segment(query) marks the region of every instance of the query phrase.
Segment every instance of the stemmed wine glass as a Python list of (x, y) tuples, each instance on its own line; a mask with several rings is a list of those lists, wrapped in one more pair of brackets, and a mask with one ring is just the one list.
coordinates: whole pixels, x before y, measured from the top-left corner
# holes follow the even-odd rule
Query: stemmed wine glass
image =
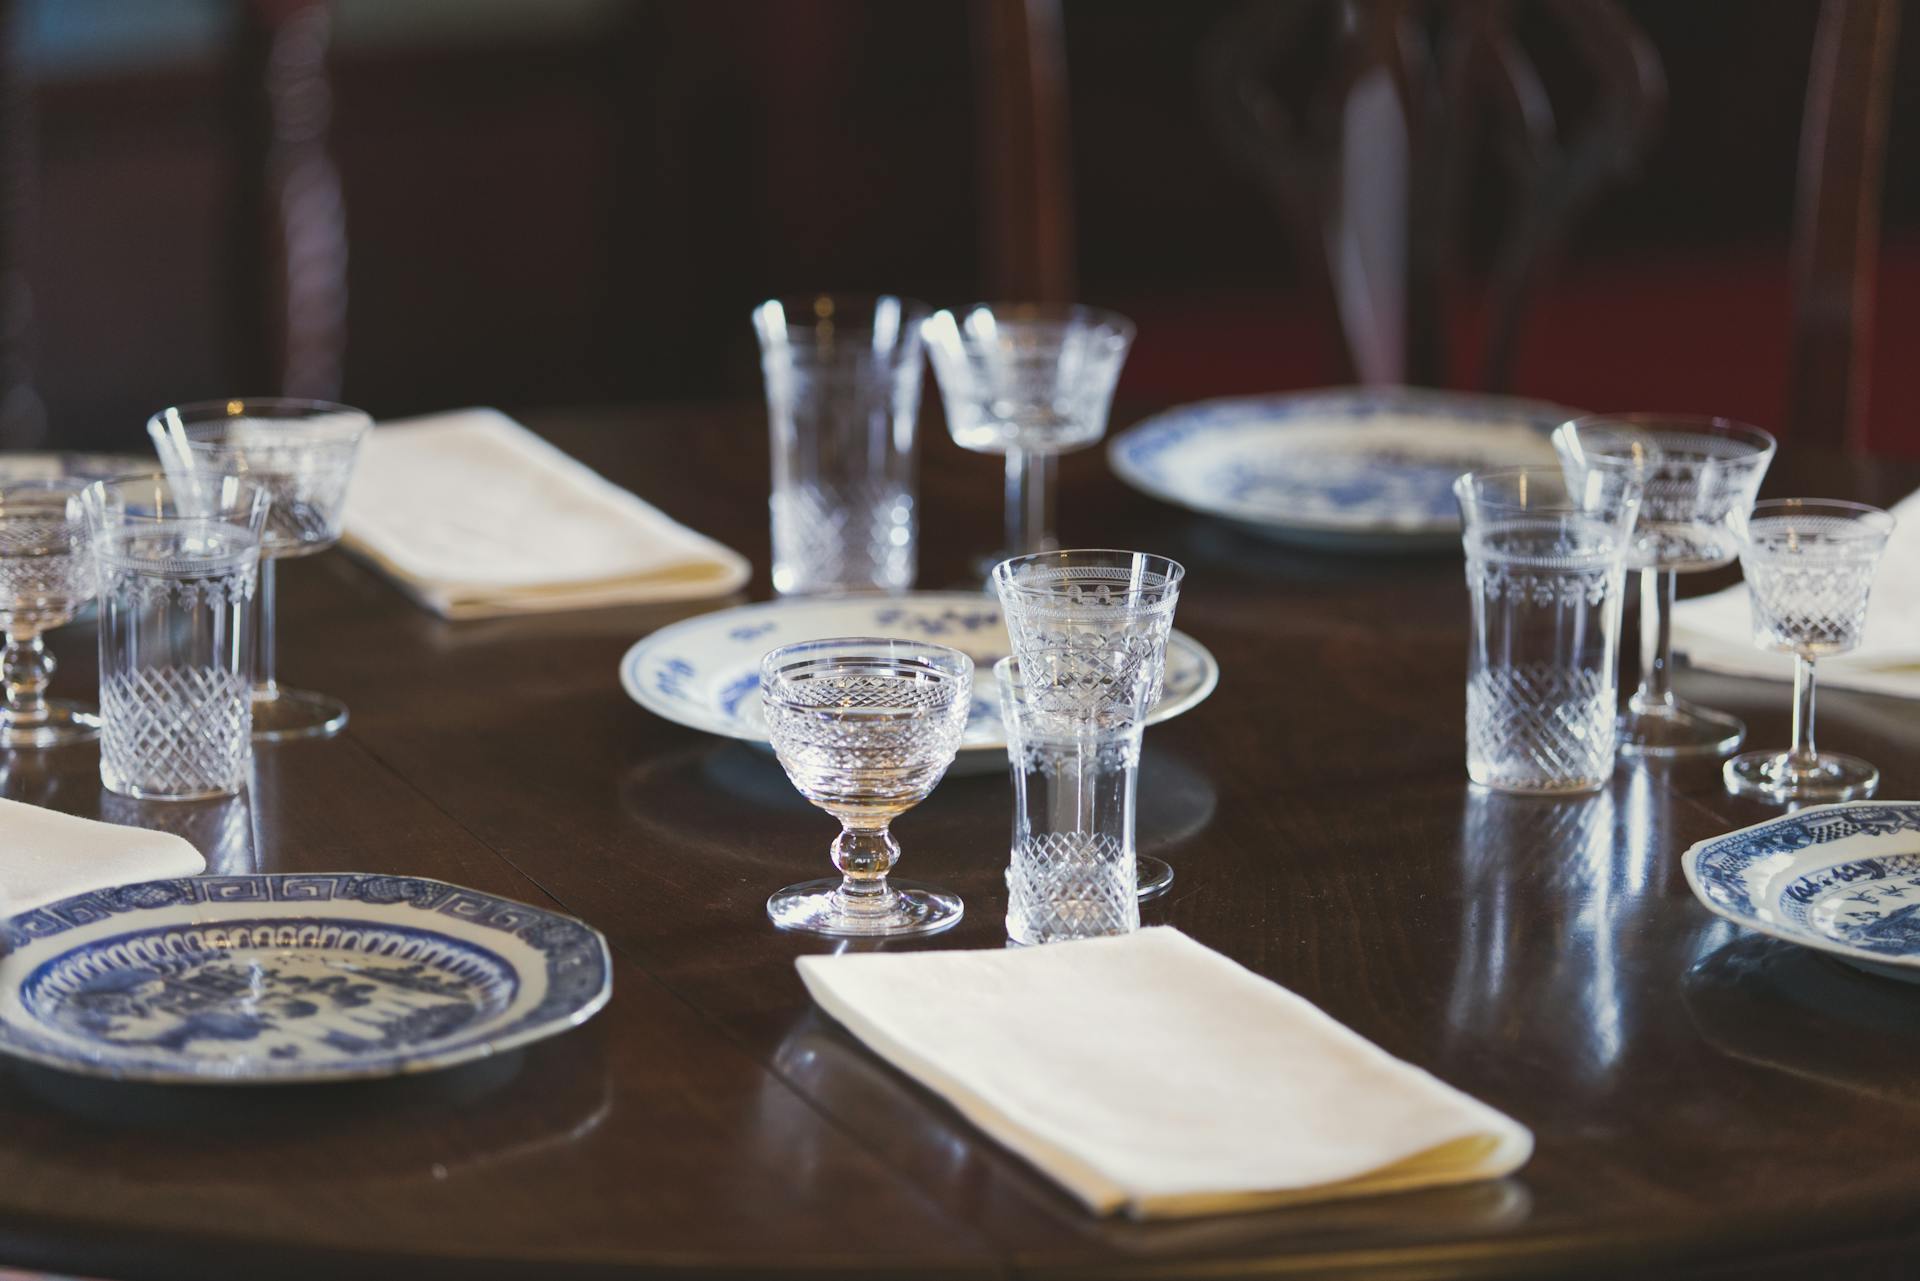
[(791, 781), (812, 804), (838, 817), (844, 829), (831, 846), (832, 861), (843, 875), (791, 885), (768, 899), (767, 914), (780, 928), (836, 936), (894, 936), (932, 933), (955, 925), (962, 915), (962, 900), (947, 891), (888, 880), (901, 849), (889, 829), (892, 820), (923, 800), (941, 779), (957, 753), (971, 702), (973, 665), (968, 655), (942, 645), (881, 638), (838, 638), (792, 644), (767, 653), (762, 664), (763, 711), (774, 750)]
[(276, 560), (315, 554), (338, 541), (346, 496), (360, 445), (373, 423), (367, 413), (341, 405), (315, 401), (255, 398), (189, 404), (164, 410), (151, 418), (147, 427), (167, 471), (183, 488), (224, 475), (243, 475), (259, 483), (272, 495), (261, 545), (258, 628), (252, 713), (255, 740), (270, 741), (333, 735), (347, 724), (348, 710), (337, 698), (281, 686), (276, 679)]
[(963, 449), (1006, 455), (1005, 548), (980, 562), (983, 572), (999, 560), (1054, 548), (1054, 457), (1095, 444), (1105, 433), (1112, 396), (1136, 329), (1129, 320), (1113, 312), (1077, 305), (977, 303), (956, 311), (941, 310), (925, 323), (925, 340), (941, 391), (950, 435)]
[(1857, 503), (1812, 499), (1784, 499), (1757, 503), (1746, 523), (1740, 556), (1749, 591), (1754, 643), (1762, 649), (1795, 655), (1793, 746), (1785, 752), (1755, 751), (1732, 758), (1723, 766), (1724, 783), (1735, 794), (1756, 794), (1778, 802), (1830, 802), (1871, 795), (1879, 781), (1878, 769), (1860, 758), (1816, 750), (1813, 731), (1815, 659), (1857, 649), (1863, 632), (1871, 582), (1895, 523), (1891, 514)]
[(81, 477), (22, 481), (0, 487), (0, 626), (6, 633), (5, 651), (0, 654), (0, 680), (4, 681), (5, 702), (0, 707), (0, 747), (48, 747), (97, 738), (101, 726), (97, 712), (79, 703), (44, 697), (55, 663), (44, 647), (43, 632), (68, 622), (76, 611), (96, 594), (96, 574), (80, 495), (89, 482)]
[(1735, 717), (1681, 700), (1672, 691), (1671, 621), (1678, 574), (1708, 571), (1730, 564), (1738, 554), (1737, 522), (1748, 512), (1777, 445), (1763, 430), (1725, 419), (1656, 413), (1581, 417), (1556, 429), (1554, 443), (1569, 464), (1591, 457), (1621, 459), (1637, 467), (1644, 481), (1640, 512), (1626, 555), (1626, 567), (1641, 571), (1641, 681), (1619, 726), (1618, 751), (1629, 756), (1668, 757), (1699, 753), (1723, 754), (1737, 748), (1745, 736), (1745, 725)]

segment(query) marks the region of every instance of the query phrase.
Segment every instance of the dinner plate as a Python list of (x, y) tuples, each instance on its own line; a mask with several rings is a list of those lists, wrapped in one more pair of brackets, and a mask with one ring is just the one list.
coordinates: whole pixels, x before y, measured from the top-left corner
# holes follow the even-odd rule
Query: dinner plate
[(1458, 544), (1459, 519), (1451, 482), (1461, 473), (1494, 466), (1556, 462), (1548, 434), (1575, 412), (1546, 402), (1427, 389), (1349, 388), (1206, 401), (1171, 409), (1132, 426), (1109, 442), (1109, 460), (1122, 480), (1147, 494), (1207, 514), (1230, 518), (1270, 537), (1309, 545), (1378, 551), (1429, 549)]
[[(1006, 743), (991, 666), (1011, 651), (998, 600), (984, 594), (964, 592), (918, 592), (902, 594), (789, 599), (743, 606), (698, 616), (656, 631), (633, 645), (620, 661), (620, 679), (629, 696), (653, 713), (691, 728), (766, 745), (767, 735), (760, 708), (760, 660), (769, 650), (792, 642), (841, 636), (878, 636), (932, 641), (961, 650), (975, 660), (974, 695), (956, 769), (1004, 768)], [(1219, 668), (1211, 653), (1190, 637), (1176, 630), (1169, 639), (1162, 695), (1147, 720), (1150, 725), (1178, 715), (1204, 700), (1217, 684)]]
[(1749, 928), (1827, 953), (1874, 973), (1920, 983), (1920, 802), (1870, 800), (1812, 807), (1698, 843), (1687, 850), (1682, 863), (1689, 886), (1708, 909)]
[(229, 1084), (299, 1083), (397, 1075), (449, 1067), (553, 1035), (590, 1018), (611, 996), (610, 963), (605, 938), (577, 919), (437, 881), (403, 876), (342, 873), (214, 876), (155, 881), (83, 894), (15, 915), (0, 925), (0, 1051), (72, 1073), (147, 1082)]
[(0, 452), (0, 485), (27, 480), (57, 479), (64, 477), (92, 480), (159, 471), (160, 465), (157, 457), (128, 454), (103, 454), (54, 451)]

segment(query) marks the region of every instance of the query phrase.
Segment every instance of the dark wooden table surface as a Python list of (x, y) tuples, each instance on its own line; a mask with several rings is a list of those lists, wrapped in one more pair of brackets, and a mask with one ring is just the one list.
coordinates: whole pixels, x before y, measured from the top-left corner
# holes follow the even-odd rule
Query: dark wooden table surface
[[(373, 870), (433, 876), (566, 909), (605, 931), (617, 957), (614, 1001), (584, 1029), (487, 1065), (399, 1083), (257, 1091), (106, 1086), (19, 1067), (0, 1070), (0, 1262), (106, 1277), (245, 1278), (348, 1275), (1377, 1276), (1533, 1275), (1906, 1276), (1920, 1228), (1920, 993), (1722, 924), (1690, 898), (1677, 863), (1686, 845), (1771, 812), (1724, 795), (1714, 768), (1620, 769), (1607, 792), (1572, 802), (1475, 794), (1462, 769), (1465, 599), (1457, 557), (1366, 559), (1291, 551), (1123, 490), (1093, 451), (1063, 461), (1062, 534), (1070, 543), (1146, 547), (1190, 568), (1177, 622), (1219, 656), (1223, 678), (1209, 702), (1147, 735), (1140, 845), (1178, 868), (1173, 892), (1146, 912), (1304, 995), (1361, 1034), (1531, 1125), (1539, 1148), (1522, 1172), (1498, 1183), (1207, 1220), (1144, 1225), (1096, 1219), (809, 1008), (792, 961), (827, 944), (773, 931), (761, 907), (771, 889), (823, 870), (833, 823), (801, 802), (768, 756), (655, 719), (621, 694), (615, 663), (638, 636), (721, 602), (458, 624), (435, 620), (343, 553), (294, 564), (283, 575), (282, 676), (347, 698), (353, 721), (341, 739), (263, 748), (246, 799), (199, 806), (140, 805), (100, 793), (93, 749), (2, 755), (7, 796), (187, 833), (221, 870)], [(745, 405), (526, 416), (576, 457), (753, 557), (767, 593), (764, 416)], [(1010, 788), (996, 777), (953, 778), (899, 824), (909, 873), (961, 891), (968, 916), (932, 947), (1000, 945)], [(997, 530), (993, 463), (959, 454), (929, 415), (922, 586), (952, 586)], [(1920, 717), (1911, 703), (1836, 692), (1821, 698), (1821, 741), (1877, 761), (1887, 798), (1920, 795)], [(1768, 489), (1887, 500), (1920, 483), (1920, 468), (1851, 466), (1786, 450)], [(1689, 675), (1684, 690), (1747, 717), (1756, 744), (1786, 743), (1785, 686)], [(86, 694), (93, 679), (90, 628), (58, 634), (59, 693)]]

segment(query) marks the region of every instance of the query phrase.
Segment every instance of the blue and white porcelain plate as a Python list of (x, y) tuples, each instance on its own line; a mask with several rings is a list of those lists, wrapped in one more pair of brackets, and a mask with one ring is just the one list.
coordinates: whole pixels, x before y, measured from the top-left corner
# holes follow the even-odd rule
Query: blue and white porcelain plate
[(449, 1067), (556, 1034), (582, 1022), (606, 1004), (611, 992), (609, 951), (600, 933), (574, 918), (431, 879), (354, 873), (212, 876), (156, 881), (83, 894), (15, 915), (0, 925), (0, 1052), (73, 1073), (149, 1082), (230, 1084), (295, 1083), (389, 1076)]
[(1920, 983), (1920, 801), (1853, 802), (1812, 807), (1693, 845), (1682, 858), (1685, 875), (1696, 896), (1711, 910), (1746, 927), (1834, 955), (1876, 973)]
[[(698, 730), (764, 744), (768, 739), (760, 706), (759, 667), (768, 650), (793, 642), (842, 636), (894, 637), (937, 642), (967, 653), (975, 662), (974, 694), (957, 768), (965, 773), (972, 757), (992, 768), (1004, 768), (1006, 742), (991, 667), (1011, 649), (997, 599), (977, 592), (918, 592), (901, 594), (788, 599), (738, 607), (695, 617), (659, 630), (632, 646), (620, 662), (621, 685), (638, 704), (663, 717)], [(1169, 639), (1162, 696), (1147, 723), (1161, 722), (1194, 707), (1211, 693), (1220, 675), (1215, 659), (1200, 643), (1176, 630)]]
[(1463, 472), (1497, 466), (1555, 462), (1548, 433), (1575, 412), (1546, 402), (1425, 389), (1384, 387), (1334, 389), (1266, 396), (1218, 399), (1171, 409), (1136, 424), (1109, 441), (1109, 460), (1121, 480), (1153, 496), (1197, 511), (1239, 521), (1268, 536), (1308, 544), (1383, 551), (1443, 546), (1458, 541), (1459, 520), (1451, 483)]

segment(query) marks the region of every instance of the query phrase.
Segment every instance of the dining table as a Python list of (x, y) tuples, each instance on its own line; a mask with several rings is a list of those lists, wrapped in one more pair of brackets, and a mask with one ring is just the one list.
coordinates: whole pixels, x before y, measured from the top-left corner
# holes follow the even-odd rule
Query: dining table
[[(1780, 812), (1726, 793), (1717, 761), (1619, 766), (1606, 789), (1572, 799), (1505, 795), (1470, 787), (1462, 759), (1468, 599), (1458, 551), (1381, 556), (1295, 546), (1125, 489), (1096, 448), (1060, 459), (1059, 528), (1066, 545), (1150, 549), (1187, 567), (1176, 624), (1218, 657), (1219, 687), (1203, 704), (1146, 732), (1138, 802), (1138, 847), (1175, 867), (1173, 887), (1142, 911), (1307, 999), (1375, 1044), (1525, 1123), (1537, 1140), (1531, 1161), (1497, 1181), (1203, 1218), (1143, 1222), (1097, 1217), (811, 1006), (794, 961), (849, 945), (774, 929), (763, 908), (770, 891), (824, 870), (833, 821), (804, 803), (769, 752), (660, 720), (623, 694), (616, 668), (634, 641), (675, 620), (770, 594), (765, 410), (733, 401), (517, 412), (518, 419), (608, 478), (754, 561), (753, 586), (733, 598), (456, 622), (435, 617), (341, 550), (281, 567), (280, 672), (345, 698), (352, 720), (337, 738), (259, 746), (245, 793), (214, 803), (139, 803), (102, 791), (96, 746), (0, 753), (0, 794), (65, 811), (181, 832), (222, 872), (370, 871), (436, 878), (576, 915), (606, 934), (614, 961), (612, 1002), (576, 1031), (459, 1068), (381, 1081), (292, 1086), (185, 1087), (85, 1079), (18, 1062), (0, 1069), (0, 1266), (96, 1278), (629, 1277), (1823, 1277), (1909, 1276), (1920, 1236), (1920, 990), (1735, 927), (1694, 900), (1680, 867), (1688, 846)], [(898, 824), (905, 875), (960, 892), (966, 915), (949, 933), (864, 947), (1002, 948), (1012, 791), (1005, 773), (950, 777)], [(978, 586), (974, 564), (999, 532), (997, 460), (953, 447), (931, 402), (921, 424), (920, 587)], [(1920, 712), (1903, 700), (1831, 689), (1820, 694), (1820, 741), (1878, 763), (1885, 798), (1920, 797)], [(1763, 491), (1889, 502), (1920, 486), (1920, 465), (1806, 452), (1786, 442)], [(1681, 692), (1746, 718), (1752, 747), (1788, 742), (1787, 685), (1682, 671)], [(93, 680), (95, 632), (84, 620), (52, 634), (62, 694), (85, 697)]]

